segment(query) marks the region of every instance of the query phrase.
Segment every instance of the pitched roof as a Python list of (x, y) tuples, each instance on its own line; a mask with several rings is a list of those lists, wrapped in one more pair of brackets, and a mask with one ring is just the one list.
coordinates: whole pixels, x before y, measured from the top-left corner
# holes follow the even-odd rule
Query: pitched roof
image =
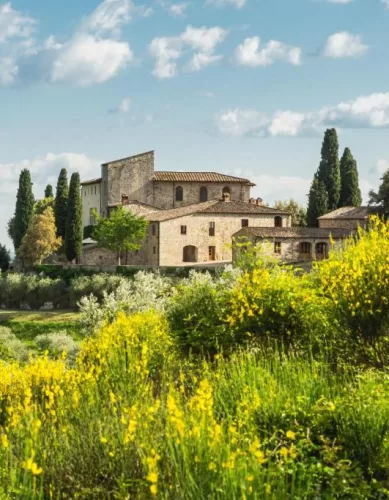
[(322, 228), (296, 227), (284, 227), (280, 228), (272, 227), (248, 227), (241, 229), (232, 236), (235, 236), (239, 233), (247, 232), (261, 238), (274, 238), (278, 239), (289, 238), (329, 238), (331, 236), (335, 239), (349, 236), (353, 231), (348, 229)]
[(172, 182), (202, 182), (206, 183), (209, 182), (232, 183), (239, 183), (247, 185), (254, 186), (252, 182), (247, 179), (213, 172), (185, 172), (163, 171), (155, 171), (153, 181)]
[(161, 209), (150, 204), (145, 203), (137, 201), (138, 200), (129, 200), (128, 203), (124, 204), (121, 202), (115, 203), (108, 205), (108, 208), (113, 208), (118, 206), (122, 206), (124, 207), (134, 205), (148, 210), (151, 211), (161, 211)]
[(118, 163), (131, 159), (147, 155), (154, 154), (154, 150), (150, 150), (139, 154), (126, 157), (103, 163), (102, 166), (112, 165), (113, 164)]
[(173, 209), (163, 210), (145, 215), (151, 221), (160, 222), (194, 214), (223, 214), (262, 215), (289, 215), (289, 213), (276, 209), (238, 201), (233, 201), (209, 200), (209, 201)]
[(85, 181), (81, 182), (81, 186), (95, 184), (100, 183), (102, 182), (102, 178), (94, 178), (96, 179), (92, 179)]
[(366, 219), (372, 215), (381, 213), (382, 209), (379, 207), (364, 206), (358, 207), (348, 206), (350, 207), (342, 207), (337, 209), (318, 218), (319, 220), (328, 219), (341, 219), (362, 220)]

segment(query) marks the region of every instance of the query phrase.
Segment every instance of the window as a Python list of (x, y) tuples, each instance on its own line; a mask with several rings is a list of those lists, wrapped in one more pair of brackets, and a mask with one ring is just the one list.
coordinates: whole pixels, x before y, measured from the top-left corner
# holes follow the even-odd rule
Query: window
[(215, 222), (210, 222), (209, 225), (209, 236), (215, 236)]
[(154, 245), (153, 250), (153, 254), (156, 254), (156, 248)]
[(93, 213), (96, 209), (94, 208), (90, 208), (90, 225), (95, 225), (95, 223), (96, 221), (94, 216)]
[(177, 186), (175, 192), (175, 197), (176, 201), (180, 201), (179, 202), (183, 201), (183, 188), (181, 186)]
[(247, 219), (242, 219), (241, 222), (242, 227), (248, 227), (249, 225), (249, 220)]
[(208, 191), (206, 187), (201, 187), (200, 190), (200, 202), (206, 202), (208, 199)]
[(156, 235), (156, 227), (154, 223), (152, 226), (152, 235)]
[(280, 216), (276, 216), (274, 219), (274, 226), (277, 227), (282, 227), (283, 225), (282, 217)]
[(182, 225), (181, 228), (181, 235), (186, 235), (187, 233), (187, 227), (186, 225)]
[(211, 261), (215, 261), (216, 259), (216, 247), (214, 246), (209, 246), (209, 260)]
[(274, 253), (277, 254), (281, 254), (281, 242), (277, 241), (275, 242), (274, 243)]
[(307, 242), (301, 242), (299, 246), (299, 253), (302, 254), (307, 254), (311, 255), (311, 243)]
[(95, 190), (94, 194), (96, 195), (97, 191), (97, 187), (95, 184), (95, 187), (94, 192)]
[(226, 185), (223, 189), (222, 194), (230, 194), (230, 188), (227, 186)]

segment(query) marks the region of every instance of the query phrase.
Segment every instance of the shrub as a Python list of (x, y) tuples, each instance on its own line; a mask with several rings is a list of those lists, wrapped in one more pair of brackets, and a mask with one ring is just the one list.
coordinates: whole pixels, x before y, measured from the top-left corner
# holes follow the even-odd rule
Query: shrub
[(6, 361), (13, 360), (24, 362), (28, 361), (29, 357), (29, 352), (27, 348), (22, 341), (21, 341), (14, 335), (10, 329), (6, 327), (0, 326), (0, 360)]
[(61, 331), (59, 332), (53, 332), (51, 333), (38, 335), (35, 339), (35, 343), (38, 348), (42, 351), (49, 351), (50, 354), (55, 357), (60, 357), (64, 352), (68, 358), (73, 361), (75, 358), (79, 349), (77, 344), (70, 335), (67, 334), (66, 331)]

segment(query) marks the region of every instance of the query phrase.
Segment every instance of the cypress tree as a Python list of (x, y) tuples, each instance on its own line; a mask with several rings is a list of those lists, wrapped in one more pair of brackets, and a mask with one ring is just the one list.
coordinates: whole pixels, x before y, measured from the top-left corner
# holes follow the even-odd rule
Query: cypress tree
[(308, 205), (307, 214), (307, 223), (309, 227), (317, 227), (317, 219), (328, 212), (328, 198), (326, 190), (324, 183), (320, 181), (316, 173), (310, 188)]
[(68, 261), (72, 261), (81, 255), (82, 249), (83, 228), (82, 225), (82, 207), (80, 177), (78, 173), (73, 173), (70, 181), (69, 194), (67, 208), (67, 213), (65, 237), (65, 253)]
[(341, 189), (339, 205), (340, 207), (347, 206), (360, 206), (362, 202), (361, 192), (359, 186), (359, 179), (357, 167), (357, 164), (349, 148), (346, 148), (341, 159), (340, 163), (341, 185)]
[(330, 129), (327, 129), (325, 133), (321, 151), (321, 160), (318, 171), (318, 179), (323, 182), (328, 196), (328, 208), (330, 211), (338, 208), (339, 204), (341, 185), (339, 155), (339, 148), (337, 134), (336, 130), (334, 128)]
[(34, 198), (32, 188), (31, 176), (28, 169), (23, 169), (20, 174), (19, 181), (19, 185), (17, 195), (15, 214), (12, 229), (13, 239), (15, 250), (19, 248), (23, 238), (27, 231), (33, 216), (34, 206)]
[(53, 190), (52, 185), (48, 184), (45, 189), (44, 195), (45, 193), (45, 198), (54, 198)]
[(56, 229), (58, 237), (65, 239), (68, 199), (69, 191), (67, 176), (67, 172), (64, 167), (60, 172), (58, 179), (56, 190), (56, 194), (54, 208)]
[(370, 198), (369, 205), (378, 205), (382, 207), (385, 215), (387, 218), (389, 215), (389, 168), (383, 175), (381, 179), (381, 184), (380, 184), (378, 192), (370, 191), (369, 194)]

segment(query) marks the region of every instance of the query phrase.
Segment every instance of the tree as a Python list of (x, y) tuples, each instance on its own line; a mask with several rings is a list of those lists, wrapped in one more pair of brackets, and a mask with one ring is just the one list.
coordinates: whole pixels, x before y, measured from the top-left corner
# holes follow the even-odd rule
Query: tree
[(32, 190), (32, 185), (30, 173), (28, 169), (23, 169), (20, 174), (19, 181), (19, 185), (17, 195), (16, 206), (14, 220), (12, 224), (12, 237), (14, 244), (16, 250), (21, 244), (23, 238), (27, 231), (33, 216), (34, 204), (34, 198)]
[(67, 210), (69, 190), (67, 176), (67, 172), (64, 167), (60, 172), (58, 179), (56, 190), (55, 205), (54, 211), (55, 215), (55, 222), (56, 226), (57, 236), (65, 238), (67, 215)]
[(290, 212), (292, 216), (292, 226), (306, 227), (307, 223), (307, 210), (303, 206), (299, 205), (297, 201), (291, 199), (288, 201), (283, 201), (279, 200), (275, 202), (275, 208), (285, 211)]
[(370, 199), (369, 201), (369, 205), (378, 205), (382, 207), (385, 214), (387, 217), (389, 214), (389, 168), (383, 175), (381, 179), (382, 182), (377, 193), (373, 191), (369, 192)]
[(52, 185), (48, 184), (45, 189), (44, 195), (45, 193), (45, 198), (54, 198), (53, 188)]
[(339, 148), (337, 134), (336, 130), (334, 128), (330, 129), (327, 129), (325, 133), (321, 151), (321, 161), (317, 172), (319, 181), (323, 182), (328, 196), (328, 208), (330, 211), (338, 208), (339, 204), (341, 185), (339, 155)]
[(145, 236), (148, 222), (144, 217), (134, 215), (131, 211), (127, 210), (123, 206), (119, 206), (112, 212), (108, 218), (103, 218), (95, 211), (94, 215), (97, 223), (94, 231), (92, 237), (97, 243), (99, 247), (104, 248), (117, 253), (119, 266), (121, 262), (121, 253), (125, 251), (131, 251), (138, 250), (141, 246)]
[(62, 243), (62, 239), (56, 236), (55, 219), (53, 209), (49, 206), (43, 213), (34, 215), (32, 221), (26, 234), (23, 239), (22, 243), (17, 251), (17, 255), (22, 261), (25, 266), (32, 266), (40, 263), (59, 249)]
[(15, 248), (15, 232), (14, 234), (15, 226), (15, 216), (14, 216), (10, 218), (7, 224), (7, 233), (9, 237), (12, 241)]
[(319, 180), (317, 175), (315, 175), (310, 189), (307, 213), (307, 223), (309, 227), (317, 227), (317, 219), (328, 212), (328, 198), (325, 186), (323, 182)]
[(54, 212), (54, 198), (52, 197), (48, 197), (37, 201), (34, 206), (34, 213), (37, 214), (41, 214), (49, 207), (53, 209), (53, 214)]
[(80, 256), (82, 252), (83, 229), (82, 224), (82, 207), (81, 192), (80, 177), (78, 173), (73, 173), (70, 181), (69, 194), (67, 206), (67, 213), (65, 233), (65, 255), (70, 262)]
[(357, 164), (349, 148), (346, 148), (341, 159), (340, 164), (341, 185), (341, 189), (339, 205), (340, 207), (347, 206), (360, 206), (362, 202), (361, 192), (359, 186), (359, 179), (357, 167)]
[(6, 271), (10, 268), (9, 267), (11, 260), (10, 253), (6, 247), (4, 245), (0, 244), (0, 268), (2, 272)]

